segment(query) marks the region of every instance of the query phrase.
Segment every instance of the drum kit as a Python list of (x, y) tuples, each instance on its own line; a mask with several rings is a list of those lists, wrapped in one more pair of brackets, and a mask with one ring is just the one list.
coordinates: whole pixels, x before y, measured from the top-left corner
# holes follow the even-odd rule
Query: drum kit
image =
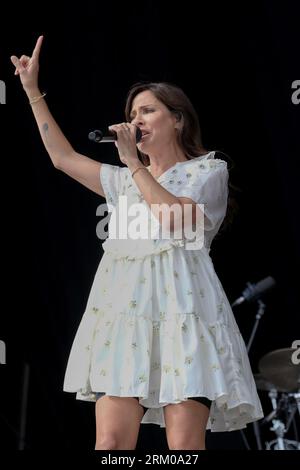
[[(296, 347), (275, 350), (268, 353), (261, 358), (258, 365), (259, 373), (254, 375), (256, 383), (257, 389), (263, 391), (267, 392), (272, 404), (272, 411), (259, 423), (256, 421), (252, 422), (258, 450), (263, 450), (261, 439), (261, 426), (271, 422), (270, 431), (274, 432), (276, 436), (274, 440), (265, 443), (265, 450), (300, 450), (300, 445), (298, 429), (300, 418), (300, 360), (298, 359), (300, 351), (296, 349), (300, 341), (297, 340), (292, 343)], [(245, 301), (250, 302), (256, 302), (257, 306), (257, 312), (255, 316), (255, 320), (247, 345), (247, 352), (249, 353), (259, 325), (260, 320), (265, 312), (266, 305), (261, 298), (266, 292), (272, 289), (276, 286), (276, 281), (270, 276), (255, 284), (248, 282), (247, 287), (242, 293), (242, 295), (230, 306), (234, 307), (239, 305)], [(243, 430), (241, 430), (242, 438), (247, 449), (251, 449)], [(293, 433), (294, 440), (288, 439), (288, 433)]]
[[(272, 404), (272, 411), (264, 419), (261, 424), (271, 423), (270, 430), (275, 433), (276, 438), (270, 442), (266, 442), (266, 450), (300, 450), (300, 444), (296, 421), (299, 421), (300, 411), (300, 365), (299, 361), (292, 360), (295, 354), (295, 349), (287, 348), (273, 351), (268, 353), (260, 359), (258, 366), (260, 372), (254, 375), (258, 390), (267, 392)], [(287, 439), (287, 433), (291, 430), (294, 440)]]

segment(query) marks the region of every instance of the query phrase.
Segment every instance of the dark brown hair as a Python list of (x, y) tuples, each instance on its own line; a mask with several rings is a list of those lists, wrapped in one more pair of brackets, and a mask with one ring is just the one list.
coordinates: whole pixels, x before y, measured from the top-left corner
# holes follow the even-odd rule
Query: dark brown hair
[[(192, 104), (189, 99), (181, 89), (175, 85), (165, 82), (141, 82), (134, 84), (130, 89), (127, 98), (125, 110), (126, 121), (129, 122), (132, 105), (134, 98), (140, 93), (148, 90), (152, 92), (156, 98), (166, 106), (170, 112), (175, 114), (182, 124), (181, 128), (178, 133), (178, 144), (188, 159), (191, 159), (207, 153), (207, 150), (203, 147), (199, 122), (197, 114)], [(139, 152), (143, 164), (147, 166), (150, 162), (149, 158), (146, 154)]]

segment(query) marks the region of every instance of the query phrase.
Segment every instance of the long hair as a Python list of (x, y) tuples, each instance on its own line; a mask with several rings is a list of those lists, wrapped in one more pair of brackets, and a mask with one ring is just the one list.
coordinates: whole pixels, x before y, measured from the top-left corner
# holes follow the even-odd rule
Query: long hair
[[(131, 87), (128, 93), (126, 101), (125, 112), (126, 121), (129, 123), (133, 100), (140, 93), (146, 91), (151, 91), (155, 97), (167, 107), (171, 113), (175, 115), (181, 124), (177, 134), (177, 140), (180, 147), (188, 159), (196, 158), (209, 152), (203, 145), (202, 140), (202, 136), (198, 116), (191, 102), (182, 89), (175, 85), (167, 82), (138, 82)], [(222, 232), (226, 230), (232, 223), (238, 211), (238, 206), (235, 195), (239, 189), (232, 185), (230, 179), (228, 184), (229, 190), (227, 205), (227, 213), (222, 225)], [(146, 167), (151, 163), (148, 155), (138, 151), (139, 158)], [(223, 152), (219, 152), (226, 156), (225, 160), (230, 163), (229, 172), (234, 166), (233, 159)]]

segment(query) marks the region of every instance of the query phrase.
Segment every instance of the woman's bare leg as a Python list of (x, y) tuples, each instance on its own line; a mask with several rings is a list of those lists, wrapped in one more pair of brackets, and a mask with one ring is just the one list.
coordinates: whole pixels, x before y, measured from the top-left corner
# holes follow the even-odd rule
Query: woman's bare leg
[(205, 450), (205, 441), (206, 427), (209, 415), (209, 409), (204, 405), (194, 400), (188, 400), (177, 404), (172, 404), (164, 406), (164, 414), (166, 425), (166, 435), (169, 449), (176, 450)]
[(103, 396), (96, 401), (96, 450), (104, 449), (109, 450), (117, 449), (122, 450), (134, 450), (137, 442), (140, 424), (144, 413), (143, 408), (135, 398), (128, 397)]

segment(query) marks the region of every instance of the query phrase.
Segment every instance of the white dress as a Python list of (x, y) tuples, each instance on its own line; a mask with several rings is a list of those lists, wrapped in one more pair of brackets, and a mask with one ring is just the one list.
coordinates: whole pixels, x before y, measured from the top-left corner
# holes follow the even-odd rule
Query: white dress
[[(229, 431), (243, 428), (248, 423), (262, 418), (263, 414), (252, 373), (246, 349), (225, 293), (215, 271), (209, 252), (211, 242), (218, 231), (226, 213), (228, 189), (228, 174), (226, 162), (215, 159), (215, 151), (183, 162), (178, 162), (162, 174), (157, 180), (164, 188), (176, 196), (190, 198), (196, 202), (205, 204), (204, 246), (196, 241), (192, 249), (186, 249), (186, 239), (179, 240), (152, 238), (135, 240), (107, 238), (102, 245), (104, 253), (95, 276), (85, 311), (73, 343), (65, 375), (64, 391), (75, 392), (78, 400), (95, 401), (95, 393), (124, 397), (139, 397), (140, 404), (148, 408), (141, 423), (151, 423), (165, 427), (163, 408), (166, 404), (184, 402), (188, 397), (203, 396), (212, 400), (208, 428), (214, 431)], [(138, 203), (146, 206), (152, 221), (153, 216), (128, 168), (102, 163), (100, 177), (108, 206), (115, 212), (120, 206), (121, 196), (126, 196), (128, 206)], [(113, 230), (112, 216), (109, 223), (109, 236)]]

